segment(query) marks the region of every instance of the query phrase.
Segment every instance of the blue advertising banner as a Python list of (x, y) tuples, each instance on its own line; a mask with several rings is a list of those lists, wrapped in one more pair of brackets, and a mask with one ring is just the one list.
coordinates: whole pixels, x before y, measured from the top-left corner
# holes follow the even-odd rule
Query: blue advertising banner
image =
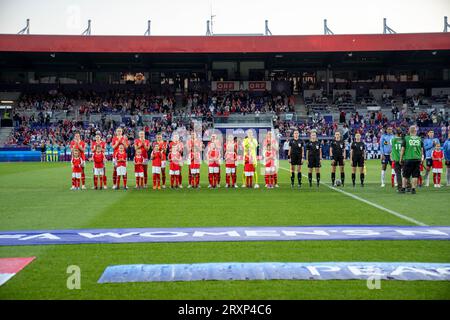
[(171, 264), (141, 264), (108, 266), (97, 283), (153, 282), (190, 281), (213, 280), (346, 280), (353, 279), (374, 281), (379, 280), (400, 280), (409, 281), (413, 280), (450, 281), (450, 263), (385, 262), (324, 262), (292, 263), (277, 262), (249, 263), (230, 262), (226, 263)]
[(116, 229), (91, 229), (69, 230), (40, 230), (18, 231), (0, 231), (0, 246), (31, 245), (76, 244), (89, 243), (144, 243), (167, 242), (200, 242), (223, 241), (295, 241), (318, 240), (450, 240), (450, 226), (386, 226), (366, 225), (336, 226), (329, 225), (325, 226), (274, 227), (211, 227), (173, 228), (138, 228)]

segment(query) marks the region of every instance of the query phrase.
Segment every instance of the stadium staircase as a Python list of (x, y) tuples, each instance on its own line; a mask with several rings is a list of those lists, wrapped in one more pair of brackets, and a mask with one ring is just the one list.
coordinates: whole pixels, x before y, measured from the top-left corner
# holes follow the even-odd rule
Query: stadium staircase
[(8, 140), (8, 138), (13, 130), (13, 127), (1, 127), (0, 130), (0, 147), (4, 146), (5, 144)]

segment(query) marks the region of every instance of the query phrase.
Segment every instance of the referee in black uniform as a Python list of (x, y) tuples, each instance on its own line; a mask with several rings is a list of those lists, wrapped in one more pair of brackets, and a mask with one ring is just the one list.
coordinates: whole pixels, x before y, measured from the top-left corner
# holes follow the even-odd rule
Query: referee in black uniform
[(319, 188), (320, 182), (320, 171), (322, 156), (322, 150), (320, 142), (317, 139), (317, 135), (315, 131), (311, 131), (310, 136), (310, 140), (307, 144), (306, 148), (307, 152), (308, 166), (309, 171), (308, 172), (308, 178), (310, 187), (312, 187), (312, 174), (314, 168), (316, 175), (317, 185)]
[(301, 167), (303, 160), (303, 142), (299, 138), (299, 131), (295, 130), (293, 134), (293, 138), (289, 142), (289, 146), (288, 157), (290, 165), (291, 175), (291, 187), (294, 188), (295, 175), (295, 171), (297, 171), (298, 186), (300, 189), (302, 182), (302, 178)]
[(364, 180), (365, 176), (364, 171), (365, 151), (366, 149), (364, 142), (361, 141), (361, 136), (358, 132), (355, 135), (355, 141), (352, 142), (351, 147), (350, 155), (350, 159), (352, 166), (352, 181), (353, 187), (355, 187), (356, 175), (356, 168), (359, 167), (360, 169), (360, 177), (361, 187), (364, 187)]
[(336, 171), (336, 167), (339, 166), (342, 186), (344, 186), (345, 175), (344, 168), (344, 160), (346, 157), (345, 143), (341, 138), (340, 132), (336, 131), (335, 134), (335, 139), (331, 142), (330, 149), (330, 156), (332, 160), (331, 163), (331, 175), (332, 185), (335, 186)]

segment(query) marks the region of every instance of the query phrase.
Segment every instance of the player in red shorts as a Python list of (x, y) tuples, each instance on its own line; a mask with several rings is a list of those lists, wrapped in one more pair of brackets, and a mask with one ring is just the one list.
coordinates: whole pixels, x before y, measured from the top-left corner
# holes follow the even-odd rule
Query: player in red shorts
[(160, 190), (161, 188), (161, 171), (162, 157), (162, 153), (159, 149), (159, 145), (155, 144), (153, 150), (151, 154), (152, 166), (153, 186), (154, 191), (156, 189)]
[(195, 131), (192, 131), (190, 137), (190, 138), (186, 143), (188, 157), (187, 162), (188, 166), (188, 182), (189, 180), (188, 188), (192, 188), (194, 184), (192, 170), (191, 172), (192, 167), (196, 172), (200, 167), (200, 163), (195, 163), (193, 168), (191, 165), (192, 157), (193, 157), (199, 152), (201, 153), (202, 148), (202, 144), (201, 140), (197, 138)]
[[(91, 144), (91, 149), (94, 153), (97, 148), (97, 146), (100, 146), (102, 150), (102, 151), (105, 155), (106, 149), (106, 142), (101, 139), (101, 136), (99, 132), (97, 132), (95, 138), (95, 139)], [(103, 169), (103, 188), (106, 189), (107, 189), (107, 183), (106, 170), (106, 166), (104, 166)]]
[(143, 179), (143, 187), (147, 189), (148, 177), (148, 152), (150, 148), (150, 141), (146, 139), (145, 138), (145, 131), (139, 131), (139, 138), (134, 140), (134, 146), (135, 150), (139, 149), (141, 150), (141, 154), (144, 159), (143, 168), (143, 172), (144, 176)]
[(124, 147), (124, 151), (127, 148), (129, 143), (127, 137), (123, 135), (123, 131), (120, 127), (116, 129), (116, 134), (113, 138), (111, 143), (113, 150), (113, 162), (114, 166), (113, 177), (113, 189), (115, 189), (117, 184), (117, 169), (116, 156), (119, 150), (119, 148), (122, 144)]
[(220, 150), (216, 140), (211, 142), (210, 142), (207, 153), (208, 168), (208, 172), (209, 184), (208, 188), (215, 188), (217, 187), (219, 183), (220, 171)]
[(236, 184), (236, 180), (237, 176), (236, 172), (237, 150), (237, 143), (235, 143), (232, 135), (227, 136), (227, 141), (225, 145), (225, 158), (226, 184), (226, 188), (239, 188)]
[[(278, 141), (273, 135), (272, 131), (268, 131), (265, 138), (264, 139), (263, 144), (264, 150), (269, 144), (271, 145), (271, 149), (277, 158), (279, 147)], [(273, 186), (277, 188), (279, 187), (278, 182), (278, 176), (276, 170), (274, 174), (273, 172)]]
[(71, 166), (72, 170), (72, 186), (73, 186), (71, 190), (80, 190), (81, 176), (84, 164), (84, 160), (81, 157), (80, 151), (77, 149), (73, 149), (72, 152)]
[(161, 133), (157, 133), (156, 140), (153, 146), (154, 149), (157, 144), (158, 148), (161, 153), (161, 174), (162, 188), (165, 189), (166, 181), (166, 171), (167, 149), (167, 142), (164, 141)]
[(256, 159), (254, 159), (252, 153), (249, 153), (244, 156), (244, 174), (246, 181), (245, 187), (248, 188), (253, 188), (253, 177), (255, 173), (255, 163)]
[(270, 189), (274, 187), (275, 182), (276, 164), (276, 151), (272, 149), (272, 147), (270, 143), (269, 142), (266, 146), (266, 150), (264, 154), (265, 164), (265, 179), (266, 187)]
[(169, 167), (170, 181), (171, 188), (182, 188), (181, 185), (181, 173), (182, 159), (182, 155), (178, 147), (174, 145), (173, 145), (169, 154), (169, 159), (170, 163)]
[(181, 159), (183, 155), (183, 147), (184, 149), (183, 143), (179, 140), (179, 136), (178, 134), (174, 134), (172, 140), (169, 145), (169, 154), (174, 154), (177, 156), (175, 161), (180, 164), (177, 164), (178, 167), (179, 165), (179, 169), (175, 171), (179, 171), (178, 175), (177, 176), (177, 183), (178, 181), (177, 187), (182, 188), (183, 188), (182, 183), (182, 171), (181, 173), (182, 165), (182, 161), (178, 161), (178, 155)]
[(436, 188), (440, 188), (441, 186), (441, 176), (443, 169), (443, 164), (444, 154), (439, 143), (435, 144), (435, 148), (432, 153), (432, 167), (434, 186)]
[[(100, 189), (107, 189), (106, 185), (104, 185), (104, 181), (105, 181), (103, 178), (105, 174), (104, 167), (105, 169), (106, 158), (103, 150), (101, 146), (101, 145), (98, 144), (90, 160), (93, 161), (94, 165), (93, 171), (94, 181), (94, 188), (95, 190)], [(97, 185), (100, 180), (100, 186)]]
[(74, 138), (70, 143), (70, 148), (72, 152), (76, 149), (79, 151), (79, 155), (82, 160), (83, 160), (83, 164), (81, 174), (81, 189), (86, 189), (85, 185), (85, 181), (84, 162), (86, 161), (85, 154), (86, 145), (84, 141), (80, 139), (80, 133), (76, 132), (74, 136)]
[(200, 143), (194, 143), (193, 147), (189, 150), (191, 150), (189, 154), (189, 163), (190, 181), (190, 185), (194, 188), (200, 188), (199, 182), (200, 180), (200, 167), (201, 163), (202, 145), (200, 140), (196, 140)]
[(116, 165), (116, 171), (117, 175), (116, 179), (116, 183), (114, 187), (116, 190), (120, 189), (120, 177), (123, 177), (124, 189), (127, 190), (127, 184), (127, 153), (125, 152), (125, 148), (124, 144), (119, 144), (118, 151), (115, 155), (114, 157)]
[[(214, 132), (211, 136), (210, 141), (207, 146), (208, 150), (212, 144), (213, 145), (219, 150), (219, 158), (221, 155), (223, 150), (221, 148), (222, 145), (221, 142), (215, 133)], [(221, 170), (220, 165), (215, 170), (217, 171), (218, 169), (217, 175), (216, 187), (220, 188), (221, 176)]]
[(140, 147), (136, 148), (136, 152), (134, 160), (135, 172), (136, 184), (135, 189), (139, 189), (144, 188), (144, 175), (145, 177), (144, 170), (144, 163), (145, 159), (143, 155), (142, 156), (142, 151)]

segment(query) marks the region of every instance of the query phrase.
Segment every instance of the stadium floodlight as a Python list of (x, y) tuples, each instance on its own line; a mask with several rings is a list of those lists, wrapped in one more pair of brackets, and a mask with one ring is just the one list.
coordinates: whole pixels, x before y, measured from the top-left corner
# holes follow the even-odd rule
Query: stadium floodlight
[(448, 30), (450, 26), (450, 24), (448, 22), (448, 17), (446, 16), (444, 16), (444, 31), (442, 32), (448, 32)]
[(207, 20), (207, 28), (206, 35), (208, 36), (212, 36), (212, 33), (210, 27), (210, 20)]
[(81, 34), (83, 35), (90, 36), (91, 34), (91, 21), (89, 18), (88, 23), (88, 25), (86, 30)]
[(383, 18), (383, 34), (395, 34), (396, 32), (391, 28), (387, 25), (387, 19), (385, 18)]
[(17, 33), (19, 34), (29, 34), (30, 32), (30, 19), (26, 19), (26, 26)]
[(269, 28), (268, 25), (268, 20), (265, 20), (265, 33), (266, 37), (268, 35), (272, 35), (272, 33)]
[(334, 34), (329, 28), (327, 25), (327, 19), (324, 19), (324, 35), (334, 35)]
[(150, 36), (151, 34), (151, 20), (148, 20), (148, 26), (146, 32), (145, 31), (144, 36)]

